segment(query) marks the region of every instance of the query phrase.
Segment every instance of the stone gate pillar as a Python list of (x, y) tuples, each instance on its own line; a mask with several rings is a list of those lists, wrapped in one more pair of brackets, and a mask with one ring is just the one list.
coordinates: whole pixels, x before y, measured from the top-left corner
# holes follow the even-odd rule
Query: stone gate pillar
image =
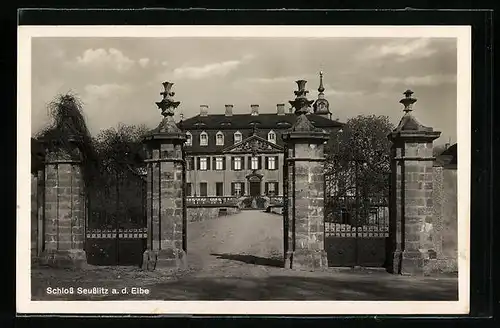
[(63, 268), (75, 268), (82, 267), (87, 264), (85, 248), (85, 237), (84, 188), (81, 167), (81, 154), (75, 142), (69, 141), (72, 150), (65, 150), (52, 142), (45, 142), (46, 151), (43, 183), (43, 231), (39, 231), (43, 237), (43, 248), (39, 260), (40, 264)]
[(285, 254), (285, 268), (313, 270), (328, 267), (326, 252), (324, 248), (324, 181), (324, 145), (330, 135), (323, 130), (315, 128), (307, 117), (308, 109), (314, 101), (307, 100), (305, 87), (306, 81), (301, 80), (296, 81), (299, 90), (295, 91), (296, 99), (290, 102), (295, 109), (297, 120), (290, 130), (283, 134), (283, 139), (286, 143), (286, 149), (288, 149), (286, 168), (289, 177), (288, 217), (288, 239), (287, 254)]
[(439, 137), (440, 133), (419, 123), (411, 113), (413, 105), (416, 101), (411, 90), (404, 91), (405, 98), (400, 101), (404, 106), (405, 113), (396, 129), (387, 136), (392, 141), (391, 160), (391, 185), (390, 214), (390, 231), (392, 264), (389, 269), (394, 273), (405, 274), (416, 274), (424, 272), (429, 259), (433, 257), (432, 251), (433, 209), (432, 199), (433, 183), (433, 141)]
[(163, 97), (162, 101), (156, 103), (161, 110), (164, 118), (157, 128), (143, 140), (147, 150), (147, 211), (148, 233), (148, 244), (143, 256), (143, 269), (152, 270), (170, 267), (183, 269), (187, 264), (185, 240), (186, 236), (186, 226), (185, 195), (183, 146), (185, 141), (185, 135), (174, 122), (174, 111), (180, 103), (173, 100), (174, 92), (170, 91), (173, 83), (163, 82), (164, 90), (161, 94)]

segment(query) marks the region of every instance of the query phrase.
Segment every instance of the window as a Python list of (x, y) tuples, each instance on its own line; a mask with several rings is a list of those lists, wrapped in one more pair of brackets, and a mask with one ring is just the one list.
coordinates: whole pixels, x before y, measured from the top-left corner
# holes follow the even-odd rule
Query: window
[(274, 196), (278, 195), (278, 183), (276, 182), (267, 182), (265, 186), (266, 190), (265, 191), (267, 196)]
[(188, 157), (186, 160), (186, 170), (188, 170), (189, 171), (194, 169), (194, 158), (192, 157)]
[(216, 196), (220, 197), (223, 196), (223, 183), (221, 182), (216, 182)]
[(188, 146), (192, 146), (192, 134), (189, 132), (187, 132), (186, 135), (186, 140), (185, 145)]
[(238, 143), (242, 141), (242, 134), (238, 131), (234, 133), (234, 143)]
[(252, 157), (251, 160), (251, 168), (252, 170), (256, 170), (259, 169), (259, 159), (261, 158), (257, 157)]
[(207, 183), (205, 182), (201, 182), (200, 185), (200, 196), (202, 197), (206, 197), (207, 195)]
[(267, 157), (266, 168), (266, 169), (271, 170), (276, 170), (277, 168), (277, 166), (278, 156), (270, 156), (272, 157)]
[(200, 145), (203, 146), (207, 146), (208, 144), (208, 136), (206, 132), (202, 132), (200, 135)]
[(268, 134), (268, 141), (274, 144), (276, 143), (276, 133), (274, 131), (270, 131)]
[(186, 183), (186, 196), (192, 196), (192, 187), (191, 183)]
[(235, 196), (242, 196), (244, 193), (244, 183), (239, 182), (236, 182), (232, 183), (232, 195)]
[(205, 171), (206, 169), (207, 171), (207, 158), (199, 158), (200, 162), (199, 163), (199, 170)]
[(233, 160), (233, 170), (242, 170), (242, 158), (240, 157), (234, 157)]
[(225, 169), (224, 164), (226, 163), (224, 163), (225, 158), (221, 157), (216, 157), (215, 160), (215, 170), (219, 170), (217, 171), (223, 170)]
[(216, 145), (220, 146), (223, 145), (224, 145), (224, 137), (223, 133), (219, 131), (218, 133), (217, 131), (216, 138)]

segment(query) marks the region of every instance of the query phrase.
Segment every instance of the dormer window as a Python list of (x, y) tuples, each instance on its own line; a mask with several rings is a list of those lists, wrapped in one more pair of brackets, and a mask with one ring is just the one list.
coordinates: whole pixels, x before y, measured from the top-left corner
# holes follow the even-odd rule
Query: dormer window
[(274, 144), (276, 143), (276, 133), (274, 131), (270, 131), (268, 134), (268, 141)]
[(234, 133), (234, 142), (235, 144), (241, 142), (242, 140), (242, 134), (238, 131)]
[(216, 138), (216, 144), (217, 146), (221, 146), (224, 145), (224, 135), (220, 130), (218, 133), (217, 131)]
[(287, 122), (285, 122), (281, 121), (283, 122), (279, 122), (276, 124), (280, 127), (287, 127), (291, 126), (291, 124)]
[(202, 132), (200, 135), (200, 145), (203, 146), (207, 146), (208, 144), (208, 134), (206, 132)]
[(186, 140), (185, 145), (188, 146), (192, 146), (192, 134), (189, 132), (187, 132), (186, 135)]

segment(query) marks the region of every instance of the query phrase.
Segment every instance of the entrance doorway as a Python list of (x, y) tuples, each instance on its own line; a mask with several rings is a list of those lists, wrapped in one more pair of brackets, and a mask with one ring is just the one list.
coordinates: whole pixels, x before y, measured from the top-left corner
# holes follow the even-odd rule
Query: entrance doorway
[(258, 182), (250, 182), (250, 196), (253, 197), (257, 197), (261, 195), (260, 191), (261, 189), (261, 183), (260, 181)]

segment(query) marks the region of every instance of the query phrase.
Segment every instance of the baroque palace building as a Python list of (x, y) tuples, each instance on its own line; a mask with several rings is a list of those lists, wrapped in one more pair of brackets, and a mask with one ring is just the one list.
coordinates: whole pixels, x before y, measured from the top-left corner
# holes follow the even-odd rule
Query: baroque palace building
[[(247, 196), (256, 197), (263, 196), (274, 197), (283, 195), (283, 160), (284, 144), (280, 136), (294, 124), (297, 116), (293, 112), (292, 108), (285, 109), (285, 103), (276, 104), (276, 113), (260, 113), (259, 105), (251, 104), (249, 114), (233, 114), (233, 105), (225, 105), (225, 114), (210, 114), (208, 105), (201, 105), (199, 115), (180, 121), (178, 125), (186, 134), (185, 155), (187, 160), (186, 185), (187, 196), (210, 197), (234, 197)], [(323, 75), (321, 72), (317, 98), (314, 102), (308, 119), (317, 127), (329, 132), (337, 132), (344, 124), (332, 119), (328, 101), (324, 96)]]

